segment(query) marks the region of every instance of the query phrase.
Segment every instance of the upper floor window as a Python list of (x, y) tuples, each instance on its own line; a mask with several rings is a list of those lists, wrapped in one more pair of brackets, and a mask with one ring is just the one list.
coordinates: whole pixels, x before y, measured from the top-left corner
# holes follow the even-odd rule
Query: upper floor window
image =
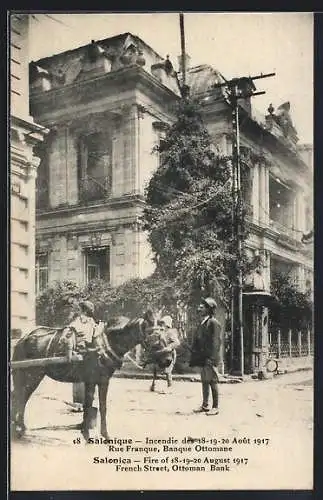
[(289, 235), (294, 236), (296, 194), (292, 189), (277, 178), (270, 177), (269, 184), (269, 217), (271, 222), (279, 229), (283, 232)]
[(252, 173), (251, 169), (248, 165), (244, 164), (241, 167), (241, 196), (245, 206), (248, 215), (252, 215)]
[(95, 201), (102, 200), (109, 196), (111, 192), (112, 178), (112, 141), (110, 135), (104, 132), (96, 132), (80, 138), (79, 149), (79, 159), (78, 163), (79, 185), (80, 197), (81, 201)]
[(110, 282), (110, 254), (109, 247), (91, 250), (87, 250), (85, 254), (85, 262), (86, 284), (93, 280), (99, 279), (103, 279)]
[(154, 132), (155, 130), (156, 138), (156, 146), (158, 146), (158, 166), (162, 165), (165, 149), (166, 143), (165, 137), (166, 139), (166, 133), (168, 129), (168, 125), (163, 122), (157, 121), (152, 123)]
[(36, 257), (35, 276), (35, 280), (36, 294), (40, 293), (46, 289), (48, 285), (48, 276), (49, 272), (48, 259), (48, 255), (49, 254), (46, 253), (42, 254), (38, 254)]

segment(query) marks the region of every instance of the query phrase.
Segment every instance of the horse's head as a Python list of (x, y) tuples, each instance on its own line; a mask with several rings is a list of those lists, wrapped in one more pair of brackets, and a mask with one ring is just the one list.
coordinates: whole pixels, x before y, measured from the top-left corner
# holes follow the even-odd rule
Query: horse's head
[(148, 334), (143, 326), (144, 320), (140, 318), (134, 319), (132, 320), (124, 316), (111, 317), (105, 322), (98, 325), (95, 336), (96, 340), (96, 343), (100, 349), (101, 357), (114, 360), (119, 364), (121, 364), (124, 355), (138, 344), (144, 345), (145, 341)]

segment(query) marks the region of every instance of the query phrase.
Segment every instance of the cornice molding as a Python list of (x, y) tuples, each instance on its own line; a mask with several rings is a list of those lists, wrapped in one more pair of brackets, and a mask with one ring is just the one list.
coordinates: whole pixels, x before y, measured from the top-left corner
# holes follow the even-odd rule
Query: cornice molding
[[(68, 244), (79, 246), (83, 241), (86, 246), (93, 246), (93, 243), (97, 242), (101, 242), (105, 239), (115, 238), (117, 232), (124, 229), (129, 228), (135, 231), (140, 229), (140, 223), (137, 216), (133, 216), (125, 219), (112, 220), (111, 222), (105, 220), (100, 222), (76, 224), (72, 224), (66, 225), (62, 230), (62, 227), (57, 227), (37, 228), (37, 241), (45, 241), (45, 246), (47, 241), (53, 240), (56, 238), (63, 237), (67, 238)], [(101, 235), (106, 235), (103, 239)]]
[(164, 103), (170, 101), (178, 99), (175, 93), (162, 84), (154, 77), (138, 66), (131, 66), (90, 79), (73, 83), (62, 88), (53, 89), (46, 92), (31, 93), (30, 97), (31, 109), (32, 115), (37, 116), (37, 120), (42, 121), (42, 116), (56, 112), (59, 105), (67, 117), (70, 113), (70, 108), (72, 104), (75, 112), (76, 107), (86, 103), (93, 103), (97, 100), (114, 94), (113, 90), (120, 95), (122, 91), (139, 88), (144, 88), (148, 94), (152, 95), (155, 100), (159, 100)]
[(38, 218), (42, 218), (68, 215), (72, 215), (86, 213), (97, 212), (102, 210), (102, 208), (107, 209), (117, 210), (121, 208), (125, 208), (130, 206), (137, 207), (135, 206), (141, 207), (145, 206), (144, 196), (140, 194), (133, 194), (131, 195), (113, 198), (103, 201), (94, 205), (80, 205), (66, 206), (60, 207), (44, 210), (37, 210), (36, 214)]

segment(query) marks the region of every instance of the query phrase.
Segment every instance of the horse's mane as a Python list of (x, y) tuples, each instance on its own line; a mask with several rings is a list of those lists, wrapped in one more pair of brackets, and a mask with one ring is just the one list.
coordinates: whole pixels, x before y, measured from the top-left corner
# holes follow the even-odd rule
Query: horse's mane
[(108, 318), (105, 321), (106, 327), (109, 331), (112, 330), (118, 330), (123, 328), (130, 322), (130, 318), (123, 316), (119, 315), (121, 316), (116, 316)]

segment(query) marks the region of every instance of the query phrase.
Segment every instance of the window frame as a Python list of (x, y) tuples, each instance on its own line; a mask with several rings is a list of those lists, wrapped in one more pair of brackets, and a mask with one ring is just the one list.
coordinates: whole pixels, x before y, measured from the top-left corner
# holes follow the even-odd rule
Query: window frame
[[(35, 271), (35, 294), (38, 295), (44, 291), (48, 286), (49, 280), (49, 257), (47, 252), (41, 252), (36, 254)], [(45, 286), (41, 286), (42, 280), (41, 276), (45, 271), (45, 281), (46, 285)], [(41, 257), (46, 257), (46, 261), (44, 265), (40, 265), (40, 258), (43, 258)]]
[[(94, 248), (92, 247), (85, 248), (84, 253), (84, 278), (85, 284), (87, 284), (94, 280), (99, 279), (105, 280), (110, 283), (111, 281), (111, 254), (110, 247), (109, 245), (106, 246), (98, 247)], [(105, 264), (107, 265), (107, 269), (105, 270), (102, 269), (102, 264), (96, 264), (88, 262), (89, 257), (96, 254), (101, 254), (101, 258), (105, 258)], [(96, 267), (99, 271), (98, 276), (89, 279), (89, 268), (95, 269)]]

